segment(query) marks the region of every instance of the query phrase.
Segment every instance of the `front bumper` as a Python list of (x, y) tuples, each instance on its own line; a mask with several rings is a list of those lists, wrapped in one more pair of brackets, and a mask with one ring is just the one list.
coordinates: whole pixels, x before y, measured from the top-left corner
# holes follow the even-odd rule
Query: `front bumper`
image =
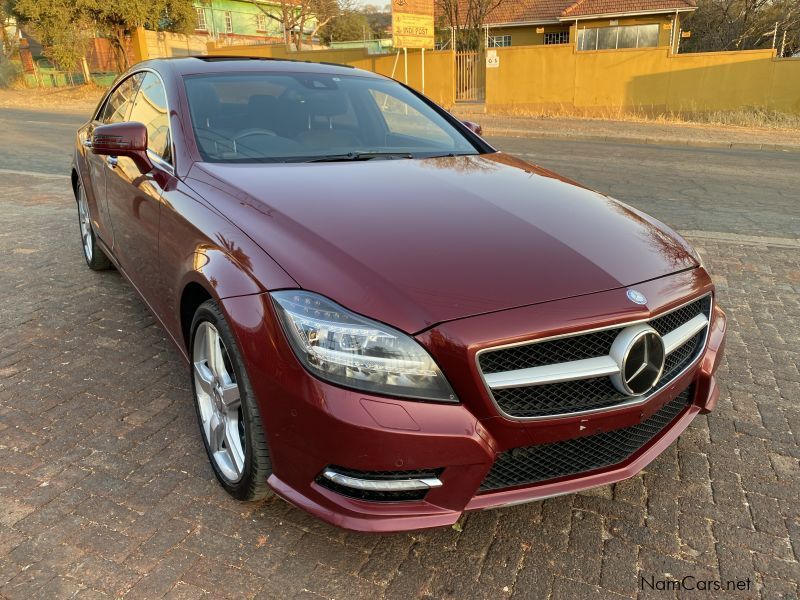
[[(724, 349), (726, 317), (718, 307), (713, 310), (706, 347), (694, 365), (639, 406), (603, 412), (589, 418), (545, 419), (530, 423), (516, 423), (497, 415), (475, 385), (465, 392), (468, 378), (454, 383), (463, 403), (456, 405), (416, 402), (374, 396), (329, 385), (305, 373), (271, 324), (268, 296), (246, 296), (223, 301), (242, 345), (268, 434), (274, 471), (268, 482), (277, 494), (329, 523), (354, 531), (389, 532), (452, 525), (463, 512), (531, 501), (612, 483), (635, 475), (666, 449), (686, 428), (698, 413), (712, 411), (720, 394), (715, 377)], [(692, 386), (693, 393), (684, 409), (644, 445), (627, 458), (611, 466), (530, 485), (479, 493), (479, 488), (501, 452), (509, 449), (597, 434), (637, 425)], [(364, 472), (435, 470), (442, 485), (429, 489), (422, 500), (395, 502), (367, 501), (348, 497), (320, 484), (320, 474), (333, 464)], [(478, 349), (470, 341), (487, 324), (468, 319), (449, 328), (448, 335), (461, 337), (471, 358)], [(648, 296), (675, 300), (675, 276), (670, 282), (654, 283), (641, 287)], [(694, 282), (691, 296), (712, 290), (708, 281)], [(559, 304), (584, 303), (586, 311), (595, 310), (600, 298), (591, 303), (577, 299)], [(419, 337), (436, 355), (436, 340)], [(264, 339), (273, 340), (274, 347), (263, 351)], [(236, 315), (249, 315), (245, 322), (236, 322)], [(439, 359), (446, 373), (451, 373), (445, 360)], [(268, 356), (280, 358), (267, 364), (263, 359)], [(629, 320), (629, 315), (616, 316), (620, 320)]]

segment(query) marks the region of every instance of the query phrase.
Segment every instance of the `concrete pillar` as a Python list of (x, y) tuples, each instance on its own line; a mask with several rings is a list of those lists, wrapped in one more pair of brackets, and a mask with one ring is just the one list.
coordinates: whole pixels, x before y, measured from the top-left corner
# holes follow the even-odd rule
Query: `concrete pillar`
[(131, 37), (132, 46), (134, 58), (134, 62), (139, 62), (146, 60), (150, 57), (148, 49), (145, 29), (140, 26), (135, 29)]

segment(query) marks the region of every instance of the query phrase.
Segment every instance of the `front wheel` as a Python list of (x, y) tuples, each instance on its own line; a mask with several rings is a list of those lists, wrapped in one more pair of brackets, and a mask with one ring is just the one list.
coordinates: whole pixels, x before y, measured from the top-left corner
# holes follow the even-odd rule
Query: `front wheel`
[(272, 471), (270, 456), (257, 403), (233, 334), (217, 304), (211, 299), (200, 306), (194, 316), (191, 341), (192, 357), (192, 384), (200, 429), (206, 450), (216, 477), (229, 494), (240, 500), (254, 501), (264, 498), (269, 491), (266, 481)]
[(77, 199), (79, 218), (79, 224), (84, 257), (88, 266), (93, 270), (99, 271), (108, 269), (112, 267), (112, 263), (101, 249), (96, 245), (96, 236), (93, 229), (87, 199), (82, 185), (78, 182), (77, 189)]

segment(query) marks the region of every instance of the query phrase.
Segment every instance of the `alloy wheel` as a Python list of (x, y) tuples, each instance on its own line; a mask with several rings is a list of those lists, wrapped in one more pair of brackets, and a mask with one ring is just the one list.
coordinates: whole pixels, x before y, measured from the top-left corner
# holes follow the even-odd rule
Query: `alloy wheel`
[(93, 233), (91, 227), (90, 216), (85, 194), (82, 186), (80, 186), (78, 197), (79, 221), (83, 250), (87, 261), (91, 262), (93, 255)]
[(236, 483), (241, 479), (244, 472), (245, 456), (244, 420), (242, 416), (241, 396), (229, 354), (215, 326), (206, 320), (198, 325), (193, 344), (193, 371), (196, 399), (199, 408), (202, 430), (213, 460), (220, 473), (231, 483)]

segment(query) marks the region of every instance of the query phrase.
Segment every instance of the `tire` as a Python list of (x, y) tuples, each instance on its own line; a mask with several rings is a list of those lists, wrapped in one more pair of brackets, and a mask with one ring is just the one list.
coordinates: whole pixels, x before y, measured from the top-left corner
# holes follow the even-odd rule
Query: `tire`
[(96, 235), (93, 229), (87, 200), (81, 183), (78, 181), (76, 191), (76, 199), (78, 207), (79, 230), (80, 230), (83, 253), (86, 262), (90, 269), (97, 271), (109, 270), (113, 265), (108, 257), (99, 247), (97, 243)]
[(244, 367), (244, 363), (230, 327), (216, 302), (208, 300), (197, 309), (192, 323), (190, 348), (192, 360), (191, 381), (200, 432), (210, 463), (219, 482), (230, 495), (239, 500), (254, 501), (263, 499), (271, 493), (266, 481), (272, 471), (271, 459), (255, 395)]

